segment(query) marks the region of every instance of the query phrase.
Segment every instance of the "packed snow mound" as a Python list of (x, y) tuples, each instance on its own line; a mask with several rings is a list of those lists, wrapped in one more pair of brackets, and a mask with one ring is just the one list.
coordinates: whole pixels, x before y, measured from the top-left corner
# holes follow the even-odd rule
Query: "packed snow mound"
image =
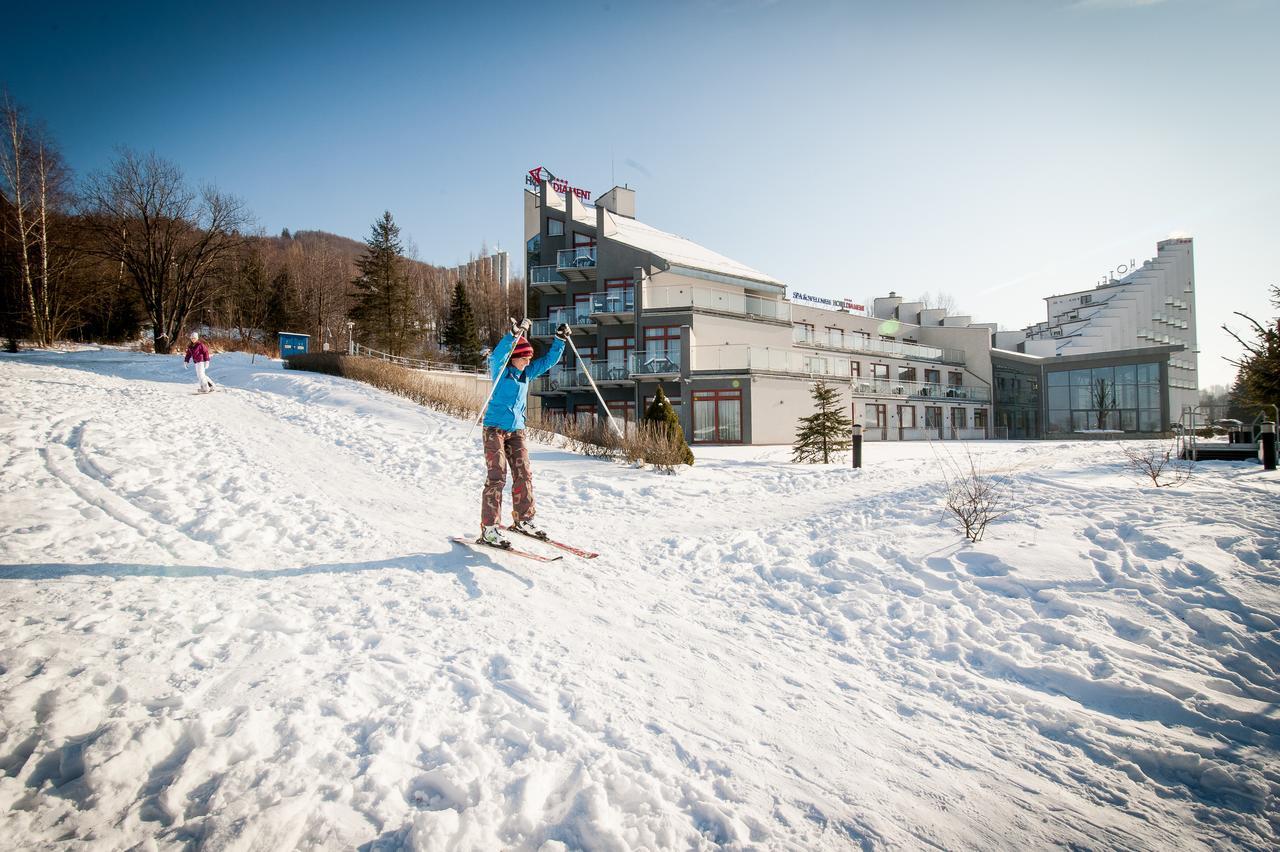
[(1154, 489), (1129, 475), (1115, 443), (980, 443), (967, 446), (979, 465), (1008, 478), (1013, 511), (969, 546), (942, 510), (942, 465), (966, 453), (958, 444), (867, 444), (864, 470), (788, 464), (788, 448), (698, 448), (698, 464), (671, 477), (535, 446), (533, 460), (540, 523), (601, 557), (543, 564), (451, 545), (447, 538), (476, 532), (484, 469), (477, 438), (465, 424), (357, 384), (238, 355), (215, 355), (210, 374), (223, 390), (200, 396), (179, 358), (103, 349), (0, 357), (0, 832), (13, 849), (75, 842), (87, 848), (338, 849), (1013, 849), (1070, 847), (1274, 849), (1280, 841), (1280, 541), (1277, 476), (1249, 463), (1203, 462), (1185, 487)]

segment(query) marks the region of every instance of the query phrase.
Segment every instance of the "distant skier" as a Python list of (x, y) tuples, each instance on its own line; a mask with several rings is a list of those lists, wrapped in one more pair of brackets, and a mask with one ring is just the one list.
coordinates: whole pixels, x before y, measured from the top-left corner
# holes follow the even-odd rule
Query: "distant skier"
[(184, 357), (184, 367), (189, 362), (194, 362), (198, 383), (198, 392), (203, 393), (215, 391), (216, 387), (211, 379), (207, 376), (207, 367), (210, 361), (210, 354), (207, 345), (201, 341), (197, 332), (191, 332), (190, 337), (190, 342)]
[(533, 346), (525, 339), (531, 324), (528, 318), (518, 323), (512, 318), (512, 329), (496, 346), (490, 360), (491, 378), (496, 384), (483, 419), (483, 439), (487, 476), (482, 495), (481, 528), (481, 543), (504, 548), (512, 546), (499, 525), (508, 464), (512, 473), (513, 531), (544, 539), (547, 535), (533, 523), (535, 508), (530, 467), (524, 432), (529, 382), (546, 372), (560, 360), (569, 334), (568, 325), (560, 324), (548, 352), (535, 359)]

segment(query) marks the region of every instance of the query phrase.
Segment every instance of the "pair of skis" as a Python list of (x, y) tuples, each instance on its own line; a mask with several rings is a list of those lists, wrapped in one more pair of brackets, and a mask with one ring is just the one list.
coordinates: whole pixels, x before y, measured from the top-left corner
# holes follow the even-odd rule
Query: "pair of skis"
[[(540, 562), (551, 562), (563, 559), (562, 554), (550, 555), (541, 554), (523, 550), (513, 547), (503, 547), (488, 544), (480, 539), (468, 539), (461, 537), (453, 537), (451, 541), (468, 547), (489, 549), (503, 552)], [(593, 559), (598, 557), (598, 553), (585, 550), (553, 539), (519, 533), (584, 559)], [(512, 528), (511, 532), (520, 532)]]

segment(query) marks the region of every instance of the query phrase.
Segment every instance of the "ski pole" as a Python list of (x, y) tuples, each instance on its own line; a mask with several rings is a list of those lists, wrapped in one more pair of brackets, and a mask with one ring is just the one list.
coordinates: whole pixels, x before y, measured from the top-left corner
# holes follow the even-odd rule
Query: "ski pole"
[(605, 403), (589, 371), (582, 362), (582, 359), (572, 340), (572, 336), (566, 336), (566, 340), (573, 351), (575, 359), (585, 374), (592, 389), (595, 393), (606, 415), (611, 426), (620, 438), (624, 435), (615, 422), (611, 412)]
[(470, 430), (468, 437), (473, 436), (475, 428), (482, 420), (498, 384), (502, 378), (518, 343), (523, 337), (523, 330), (516, 334), (513, 344), (506, 357), (501, 368), (492, 383), (488, 393), (479, 413)]

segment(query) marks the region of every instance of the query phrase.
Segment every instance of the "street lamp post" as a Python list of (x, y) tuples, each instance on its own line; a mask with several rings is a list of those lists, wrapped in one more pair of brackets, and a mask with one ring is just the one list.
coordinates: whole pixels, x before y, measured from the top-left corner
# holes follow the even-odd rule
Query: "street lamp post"
[(353, 321), (347, 320), (348, 338), (348, 354), (353, 356), (354, 352), (353, 333), (354, 323)]

